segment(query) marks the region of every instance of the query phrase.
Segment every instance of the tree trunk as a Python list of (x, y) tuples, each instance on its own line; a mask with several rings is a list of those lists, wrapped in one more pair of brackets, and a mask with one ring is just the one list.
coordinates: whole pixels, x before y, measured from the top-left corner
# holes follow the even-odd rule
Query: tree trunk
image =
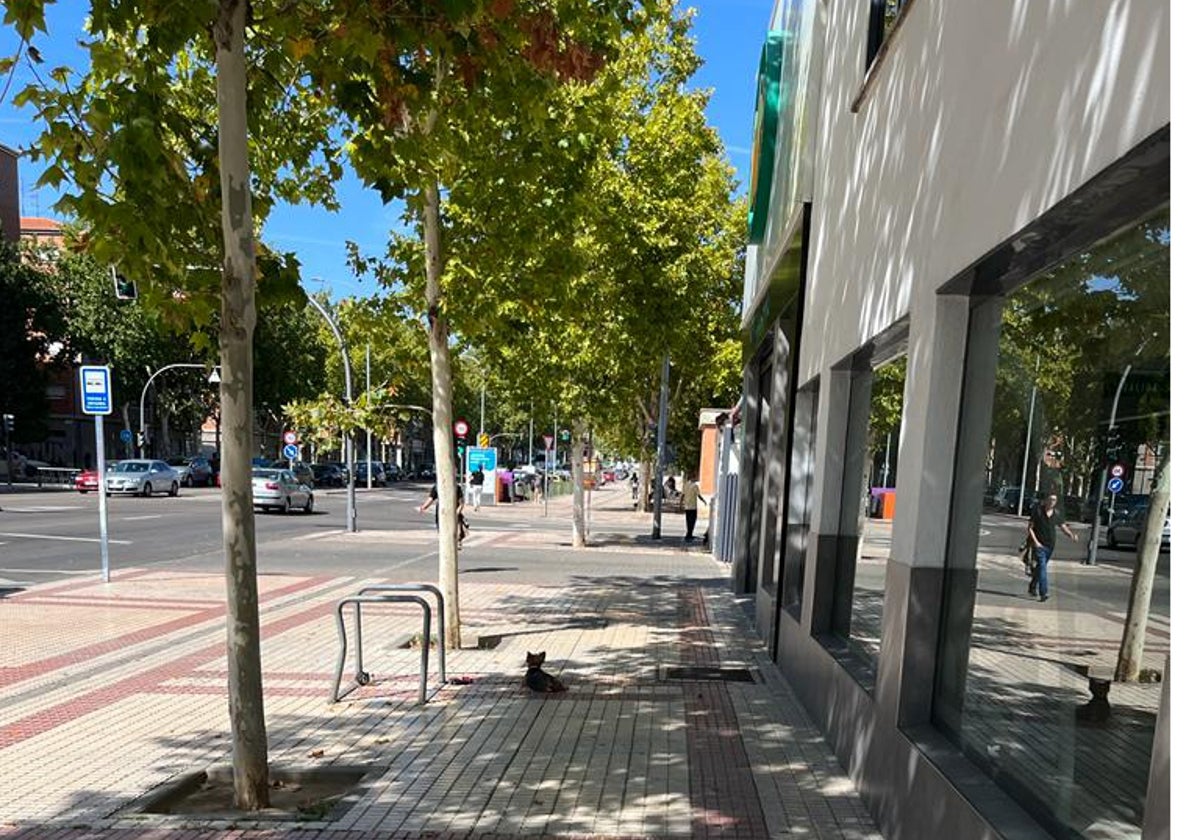
[(572, 457), (573, 511), (573, 547), (579, 548), (586, 547), (585, 496), (585, 492), (583, 484), (584, 470), (584, 436), (586, 432), (586, 424), (581, 420), (576, 420), (572, 425), (571, 451)]
[(1126, 619), (1114, 679), (1119, 682), (1136, 681), (1139, 677), (1154, 581), (1161, 544), (1162, 533), (1170, 502), (1170, 454), (1161, 459), (1161, 467), (1151, 494), (1142, 533), (1138, 545)]
[(245, 50), (246, 0), (221, 0), (213, 31), (217, 52), (218, 117), (224, 251), (220, 337), (221, 364), (222, 482), (222, 519), (226, 561), (228, 682), (235, 806), (248, 811), (269, 807), (267, 744), (262, 695), (255, 537), (250, 470), (253, 434), (252, 343), (255, 324), (255, 243), (249, 179)]
[(432, 376), (432, 426), (439, 505), (439, 586), (444, 594), (447, 617), (445, 644), (452, 650), (461, 647), (458, 598), (457, 503), (457, 473), (451, 429), (453, 404), (448, 325), (440, 310), (442, 295), (440, 280), (442, 261), (440, 234), (440, 196), (437, 182), (425, 186), (424, 233), (426, 272), (426, 300), (428, 308), (428, 335)]

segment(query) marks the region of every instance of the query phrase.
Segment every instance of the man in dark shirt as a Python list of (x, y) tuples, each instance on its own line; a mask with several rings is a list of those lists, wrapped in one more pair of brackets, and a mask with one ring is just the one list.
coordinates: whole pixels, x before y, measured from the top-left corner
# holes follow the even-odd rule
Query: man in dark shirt
[[(1037, 593), (1041, 602), (1048, 600), (1048, 564), (1055, 545), (1056, 529), (1060, 529), (1073, 541), (1077, 540), (1076, 536), (1066, 524), (1057, 508), (1057, 496), (1051, 492), (1040, 504), (1035, 505), (1030, 516), (1027, 532), (1027, 539), (1033, 544), (1037, 562), (1036, 577)], [(1033, 594), (1033, 581), (1030, 585), (1030, 594)]]

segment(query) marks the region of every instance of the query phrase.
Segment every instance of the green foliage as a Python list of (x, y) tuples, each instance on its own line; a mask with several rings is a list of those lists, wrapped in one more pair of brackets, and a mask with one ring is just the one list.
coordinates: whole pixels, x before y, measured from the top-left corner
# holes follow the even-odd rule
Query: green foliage
[(49, 407), (46, 398), (49, 366), (63, 363), (64, 353), (52, 350), (53, 337), (61, 331), (61, 315), (49, 276), (21, 258), (17, 249), (6, 240), (0, 240), (0, 328), (0, 387), (0, 413), (14, 414), (14, 443), (40, 441), (45, 438)]
[[(1063, 452), (1065, 484), (1078, 487), (1098, 461), (1107, 460), (1109, 447), (1130, 462), (1141, 443), (1159, 450), (1170, 437), (1170, 378), (1169, 374), (1170, 300), (1169, 268), (1170, 222), (1166, 210), (1072, 258), (1014, 294), (1004, 310), (993, 424), (996, 457), (995, 472), (1009, 480), (1019, 480), (1031, 391), (1037, 385), (1032, 458), (1046, 446)], [(1113, 441), (1106, 438), (1118, 382), (1127, 365), (1131, 370), (1117, 407), (1118, 426)]]
[[(216, 4), (117, 1), (94, 4), (83, 42), (89, 54), (89, 67), (81, 74), (65, 66), (35, 73), (35, 82), (18, 93), (13, 101), (32, 109), (45, 129), (29, 153), (47, 164), (39, 183), (64, 190), (56, 209), (83, 225), (79, 243), (103, 265), (113, 264), (137, 282), (143, 303), (180, 328), (194, 327), (205, 335), (219, 306), (219, 267), (222, 263), (221, 182), (217, 153), (217, 106), (214, 45), (211, 33)], [(307, 83), (300, 64), (280, 45), (293, 29), (286, 14), (275, 14), (274, 3), (255, 4), (259, 19), (248, 43), (248, 89), (252, 202), (258, 229), (277, 201), (307, 201), (335, 207), (333, 187), (341, 173), (340, 148), (331, 130), (336, 117)], [(266, 300), (296, 296), (299, 274), (293, 257), (273, 255), (259, 250), (259, 294)], [(42, 1), (8, 4), (6, 20), (24, 30), (41, 29)]]

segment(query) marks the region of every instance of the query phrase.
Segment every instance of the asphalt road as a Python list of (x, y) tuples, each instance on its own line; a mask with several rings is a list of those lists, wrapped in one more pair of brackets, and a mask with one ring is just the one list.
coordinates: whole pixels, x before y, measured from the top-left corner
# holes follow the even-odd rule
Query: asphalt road
[[(426, 497), (429, 485), (404, 483), (357, 493), (359, 535), (345, 535), (345, 491), (318, 490), (314, 514), (256, 513), (257, 562), (262, 573), (302, 572), (431, 579), (438, 575), (432, 511), (421, 514), (415, 509)], [(504, 580), (556, 584), (581, 576), (600, 574), (711, 574), (714, 566), (702, 564), (698, 545), (686, 552), (677, 540), (682, 533), (682, 516), (664, 517), (664, 540), (652, 551), (613, 551), (574, 554), (569, 550), (571, 525), (566, 517), (543, 517), (541, 505), (519, 503), (501, 510), (467, 511), (473, 529), (460, 558), (462, 573), (481, 576), (477, 580)], [(100, 571), (98, 495), (30, 490), (0, 496), (0, 587), (21, 586)], [(114, 568), (167, 566), (179, 569), (213, 571), (223, 567), (219, 489), (182, 489), (180, 497), (109, 497), (110, 567)], [(1060, 535), (1051, 567), (1053, 592), (1066, 604), (1124, 612), (1136, 553), (1131, 549), (1100, 549), (1098, 567), (1080, 564), (1086, 553), (1087, 527), (1075, 522), (1078, 544)], [(981, 525), (978, 599), (999, 604), (1026, 596), (1023, 569), (1015, 553), (1024, 533), (1025, 521), (1011, 515), (985, 514)], [(600, 534), (621, 538), (626, 545), (647, 533), (649, 522), (633, 514), (624, 520), (609, 516), (597, 527)], [(1170, 552), (1160, 554), (1152, 610), (1160, 616), (1169, 616)], [(869, 520), (863, 552), (876, 557), (887, 557), (891, 523)], [(883, 593), (885, 565), (865, 562), (856, 570), (856, 586)], [(507, 545), (496, 536), (523, 533), (543, 534), (540, 545)], [(600, 498), (623, 499), (628, 492), (623, 484), (596, 494)], [(678, 551), (657, 550), (671, 545)]]
[[(314, 513), (255, 513), (258, 569), (264, 573), (292, 572), (436, 578), (437, 566), (433, 513), (415, 510), (427, 497), (428, 485), (404, 483), (356, 493), (360, 535), (346, 535), (345, 490), (317, 490)], [(98, 496), (94, 493), (31, 491), (0, 495), (0, 586), (20, 586), (100, 571)], [(219, 489), (181, 489), (179, 497), (108, 497), (110, 567), (166, 567), (216, 571), (224, 566)], [(517, 574), (523, 582), (557, 583), (579, 573), (579, 568), (563, 564), (563, 552), (570, 545), (571, 525), (567, 519), (542, 516), (542, 506), (521, 503), (498, 514), (484, 506), (479, 512), (468, 510), (471, 531), (460, 559), (462, 572), (494, 578)], [(607, 552), (599, 569), (605, 574), (640, 573), (656, 566), (664, 573), (695, 573), (695, 563), (680, 565), (670, 553), (659, 561), (644, 553)], [(534, 531), (562, 538), (549, 540), (550, 551), (489, 545), (498, 534)], [(605, 524), (604, 530), (630, 539), (645, 533), (649, 526), (631, 517), (629, 522)]]

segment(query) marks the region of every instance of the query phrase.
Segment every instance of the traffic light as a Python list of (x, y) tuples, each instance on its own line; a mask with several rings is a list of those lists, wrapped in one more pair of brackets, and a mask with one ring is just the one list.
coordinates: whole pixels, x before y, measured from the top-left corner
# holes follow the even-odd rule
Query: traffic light
[(137, 298), (137, 290), (134, 281), (119, 273), (118, 273), (114, 265), (110, 270), (113, 281), (116, 298), (119, 300), (133, 300)]
[(457, 457), (461, 459), (465, 454), (466, 446), (465, 442), (459, 441), (456, 446), (456, 451)]
[(7, 414), (3, 414), (3, 427), (6, 435), (11, 435), (14, 428), (14, 421), (15, 419), (13, 414), (5, 413)]
[(144, 432), (138, 431), (136, 438), (137, 446), (139, 450), (143, 448), (146, 442), (146, 437)]

